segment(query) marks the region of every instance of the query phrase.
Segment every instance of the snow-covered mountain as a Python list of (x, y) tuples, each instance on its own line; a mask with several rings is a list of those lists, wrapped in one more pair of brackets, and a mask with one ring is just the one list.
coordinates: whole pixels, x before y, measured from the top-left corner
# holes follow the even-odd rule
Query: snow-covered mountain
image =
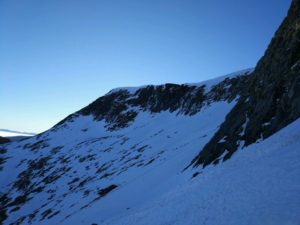
[(34, 133), (24, 132), (16, 131), (5, 129), (0, 129), (0, 136), (5, 137), (23, 136), (33, 136), (36, 134)]
[(272, 39), (264, 55), (258, 62), (256, 67), (248, 81), (248, 85), (242, 93), (238, 102), (227, 116), (225, 121), (218, 131), (193, 160), (194, 165), (201, 165), (205, 166), (214, 162), (221, 155), (227, 151), (226, 159), (228, 159), (238, 150), (240, 145), (247, 146), (254, 143), (261, 138), (267, 138), (300, 117), (300, 25), (300, 0), (293, 0), (287, 16), (282, 23)]
[(190, 180), (194, 172), (181, 173), (197, 153), (198, 149), (206, 143), (216, 131), (236, 102), (252, 70), (245, 70), (221, 78), (202, 83), (181, 85), (169, 84), (158, 86), (147, 86), (139, 88), (117, 89), (112, 91), (81, 110), (71, 115), (46, 132), (25, 140), (4, 145), (2, 149), (2, 166), (0, 175), (2, 195), (1, 199), (2, 209), (1, 214), (7, 216), (4, 224), (17, 223), (30, 224), (73, 224), (73, 219), (80, 213), (94, 214), (98, 209), (103, 213), (96, 213), (97, 218), (86, 217), (81, 223), (92, 223), (118, 216), (159, 196), (167, 191), (181, 180)]
[(23, 132), (10, 130), (6, 129), (0, 129), (0, 144), (5, 143), (12, 141), (17, 141), (23, 139), (27, 137), (30, 137), (36, 135), (33, 133)]
[[(3, 145), (1, 151), (1, 215), (5, 224), (184, 224), (198, 224), (206, 221), (210, 224), (226, 224), (229, 219), (238, 225), (240, 215), (246, 220), (251, 218), (246, 216), (251, 214), (252, 221), (280, 222), (277, 217), (286, 219), (287, 215), (281, 215), (283, 201), (289, 201), (289, 209), (291, 216), (288, 221), (295, 222), (299, 218), (295, 212), (300, 209), (297, 186), (286, 182), (300, 178), (297, 172), (299, 151), (289, 151), (299, 145), (299, 137), (300, 123), (295, 123), (272, 139), (255, 144), (239, 153), (234, 159), (217, 167), (213, 166), (206, 168), (185, 168), (202, 147), (211, 139), (239, 98), (239, 92), (243, 90), (252, 70), (245, 70), (217, 79), (197, 84), (181, 85), (145, 86), (141, 88), (117, 89), (100, 98), (85, 108), (71, 115), (46, 132), (22, 141)], [(267, 203), (284, 190), (288, 193), (267, 211)], [(174, 90), (182, 89), (181, 93), (172, 104), (167, 97), (173, 95)], [(232, 204), (239, 209), (237, 215), (232, 217)], [(269, 195), (265, 196), (265, 192), (256, 190), (263, 187), (268, 189)], [(215, 217), (220, 213), (225, 213), (223, 218)], [(280, 167), (271, 168), (280, 161)], [(142, 95), (152, 89), (152, 94)], [(254, 211), (258, 207), (262, 207), (262, 211)], [(193, 100), (194, 95), (202, 101)], [(222, 162), (224, 155), (217, 158)], [(286, 149), (290, 154), (283, 154)], [(109, 105), (105, 111), (104, 105)]]
[(133, 88), (117, 88), (99, 98), (84, 108), (70, 115), (47, 131), (27, 139), (0, 145), (0, 224), (85, 224), (128, 225), (205, 224), (209, 225), (222, 224), (300, 224), (300, 134), (300, 41), (300, 0), (294, 0), (288, 15), (277, 32), (265, 54), (254, 70), (250, 69), (238, 72), (209, 81), (195, 84), (168, 84), (155, 86), (151, 85)]
[[(239, 150), (231, 159), (217, 166), (211, 165), (203, 169), (195, 168), (191, 171), (176, 175), (176, 182), (169, 182), (169, 190), (137, 207), (131, 208), (127, 211), (102, 222), (97, 213), (97, 208), (90, 214), (84, 214), (89, 211), (79, 213), (72, 219), (70, 224), (87, 224), (86, 215), (91, 215), (90, 221), (94, 221), (99, 224), (112, 225), (129, 225), (133, 224), (146, 225), (158, 224), (163, 225), (167, 224), (182, 225), (186, 224), (193, 225), (205, 224), (214, 225), (267, 224), (276, 225), (289, 224), (298, 225), (300, 220), (300, 194), (299, 190), (300, 172), (300, 119), (294, 122), (270, 138)], [(199, 175), (191, 180), (190, 176), (192, 171)], [(119, 201), (112, 197), (111, 201)]]

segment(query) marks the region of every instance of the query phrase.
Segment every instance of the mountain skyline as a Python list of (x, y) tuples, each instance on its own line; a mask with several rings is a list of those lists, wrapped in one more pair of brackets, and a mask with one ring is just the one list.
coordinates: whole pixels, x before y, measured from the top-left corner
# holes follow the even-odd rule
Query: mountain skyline
[[(254, 68), (245, 69), (212, 79), (198, 82), (171, 83), (116, 87), (66, 115), (48, 130), (33, 136), (25, 137), (2, 137), (0, 132), (0, 225), (50, 225), (54, 224), (65, 225), (133, 225), (200, 225), (237, 225), (244, 224), (253, 225), (268, 224), (272, 225), (299, 224), (300, 218), (300, 36), (300, 0), (292, 0), (286, 16), (281, 22), (261, 57)], [(74, 87), (62, 79), (65, 90), (72, 91)], [(55, 107), (56, 111), (64, 112), (63, 108)], [(235, 2), (236, 10), (241, 8)], [(241, 43), (244, 38), (237, 37)], [(156, 15), (149, 9), (150, 15)], [(39, 108), (43, 111), (49, 108)], [(258, 20), (260, 25), (264, 23)]]
[(22, 131), (18, 131), (6, 129), (0, 129), (0, 136), (5, 137), (16, 136), (20, 135), (25, 136), (32, 136), (37, 134), (35, 133)]
[(133, 1), (127, 2), (117, 1), (113, 3), (93, 1), (84, 2), (76, 1), (52, 1), (48, 2), (30, 1), (29, 3), (6, 0), (0, 2), (0, 33), (2, 37), (0, 57), (3, 66), (0, 72), (2, 109), (0, 113), (0, 123), (2, 127), (14, 130), (23, 130), (38, 133), (48, 129), (58, 121), (114, 88), (128, 86), (137, 86), (151, 84), (201, 82), (230, 72), (255, 66), (256, 62), (262, 54), (280, 22), (285, 16), (291, 0), (273, 1), (271, 9), (269, 1), (247, 1), (239, 2), (231, 0), (225, 4), (208, 1), (191, 1), (187, 3), (180, 1)]

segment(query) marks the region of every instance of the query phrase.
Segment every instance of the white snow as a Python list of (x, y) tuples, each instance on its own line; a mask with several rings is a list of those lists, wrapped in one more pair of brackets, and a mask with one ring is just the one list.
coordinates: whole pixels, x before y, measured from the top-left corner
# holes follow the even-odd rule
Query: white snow
[[(199, 86), (205, 85), (206, 94), (214, 85), (215, 85), (227, 78), (231, 78), (246, 74), (246, 73), (249, 74), (255, 70), (252, 68), (241, 70), (236, 72), (221, 76), (208, 80), (202, 81), (204, 82), (190, 83), (185, 83), (185, 85), (194, 86), (201, 87)], [(139, 89), (147, 87), (149, 85), (141, 85), (143, 86), (133, 87), (123, 87), (115, 88), (109, 91), (107, 94), (109, 94), (120, 91), (121, 90), (127, 90), (130, 94), (134, 94)], [(154, 87), (161, 86), (159, 85), (154, 85)]]
[[(107, 124), (102, 121), (98, 122), (94, 121), (92, 116), (80, 116), (57, 129), (53, 129), (43, 134), (39, 137), (34, 137), (21, 142), (8, 145), (7, 157), (9, 157), (0, 175), (0, 181), (6, 181), (0, 184), (0, 191), (8, 190), (7, 184), (14, 183), (19, 173), (26, 169), (28, 160), (37, 161), (37, 158), (51, 156), (51, 162), (56, 165), (47, 171), (45, 177), (65, 166), (60, 161), (62, 156), (71, 160), (65, 165), (72, 168), (61, 177), (61, 178), (47, 185), (44, 191), (40, 193), (36, 193), (34, 198), (24, 205), (17, 212), (11, 212), (9, 217), (4, 224), (8, 224), (23, 215), (31, 213), (36, 210), (40, 210), (34, 221), (40, 224), (88, 224), (114, 218), (125, 213), (130, 209), (138, 207), (161, 196), (179, 183), (189, 181), (191, 174), (185, 172), (183, 177), (181, 172), (190, 162), (197, 153), (212, 136), (224, 120), (226, 115), (237, 102), (233, 101), (231, 103), (223, 102), (214, 103), (192, 116), (186, 116), (181, 114), (166, 112), (156, 113), (140, 112), (132, 125), (124, 129), (110, 132), (103, 127)], [(99, 200), (94, 202), (88, 207), (81, 209), (85, 205), (91, 203), (97, 196), (97, 190), (112, 184), (117, 184), (118, 188)], [(82, 181), (87, 178), (93, 179), (84, 185), (84, 189), (73, 191), (69, 191), (69, 184), (74, 178), (78, 178)], [(32, 151), (28, 148), (22, 149), (23, 145), (35, 143), (40, 140), (44, 140), (49, 146), (37, 151)], [(39, 221), (44, 211), (49, 208), (59, 210), (59, 214), (50, 219)], [(110, 166), (105, 172), (112, 175), (106, 178), (101, 178), (105, 173), (97, 172), (97, 168), (105, 164)], [(94, 160), (79, 162), (80, 157), (94, 154)], [(58, 146), (63, 146), (56, 155), (51, 153), (52, 149)], [(51, 195), (50, 191), (55, 189), (55, 196), (52, 201), (47, 200)], [(42, 178), (36, 177), (32, 182), (40, 183)], [(90, 194), (84, 198), (84, 190), (90, 190)], [(20, 193), (14, 192), (11, 197), (16, 197)], [(44, 203), (48, 203), (46, 207), (40, 208)], [(138, 151), (146, 145), (142, 153)], [(24, 224), (30, 223), (26, 220)], [(141, 162), (143, 166), (138, 166)]]
[(221, 140), (220, 139), (218, 143), (222, 143), (226, 142), (226, 140), (227, 136), (224, 136)]
[(140, 207), (135, 208), (117, 217), (100, 223), (100, 224), (115, 225), (119, 224), (126, 225), (136, 224), (143, 225), (161, 225), (170, 224), (174, 225), (195, 224), (217, 225), (264, 224), (280, 225), (285, 224), (293, 225), (300, 224), (300, 124), (300, 120), (298, 120), (282, 130), (268, 139), (257, 144), (253, 144), (242, 151), (238, 151), (230, 160), (216, 166), (211, 166), (203, 170), (199, 169), (202, 173), (191, 181), (182, 182), (163, 195)]
[(77, 213), (68, 220), (65, 221), (61, 224), (74, 224), (77, 222), (80, 224), (88, 224), (94, 221), (98, 222), (107, 219), (114, 217), (127, 212), (129, 208), (135, 208), (155, 198), (168, 191), (180, 181), (185, 182), (190, 179), (190, 175), (180, 176), (181, 172), (190, 162), (202, 146), (206, 143), (216, 130), (218, 125), (223, 121), (225, 116), (236, 102), (229, 103), (221, 102), (212, 104), (212, 106), (205, 109), (200, 113), (194, 116), (184, 116), (180, 115), (176, 116), (177, 112), (173, 113), (165, 112), (154, 115), (146, 113), (140, 113), (133, 126), (125, 129), (126, 136), (130, 138), (129, 143), (139, 143), (148, 144), (151, 148), (145, 151), (145, 156), (150, 159), (162, 151), (164, 151), (157, 159), (145, 169), (140, 169), (130, 170), (125, 174), (114, 179), (110, 182), (121, 184), (120, 188), (95, 204), (93, 207), (82, 210)]
[(33, 133), (29, 133), (25, 132), (15, 131), (4, 129), (0, 129), (0, 136), (5, 137), (23, 136), (32, 136), (36, 134)]
[[(236, 102), (213, 102), (193, 116), (187, 116), (173, 112), (150, 113), (140, 111), (132, 124), (126, 128), (110, 132), (105, 128), (107, 124), (103, 121), (94, 121), (93, 116), (79, 116), (64, 124), (41, 135), (18, 142), (5, 145), (7, 158), (0, 175), (0, 192), (9, 192), (12, 199), (22, 194), (11, 187), (18, 176), (29, 164), (43, 157), (51, 156), (48, 163), (53, 166), (46, 169), (44, 176), (34, 176), (30, 182), (38, 185), (42, 183), (44, 178), (65, 167), (70, 169), (61, 173), (58, 179), (46, 185), (43, 191), (35, 193), (33, 198), (21, 206), (20, 210), (9, 212), (9, 217), (3, 224), (10, 224), (22, 216), (36, 212), (32, 224), (50, 225), (54, 224), (73, 225), (97, 223), (103, 225), (186, 225), (203, 225), (278, 224), (300, 225), (300, 119), (296, 121), (269, 138), (239, 150), (228, 160), (213, 166), (184, 169), (212, 137)], [(94, 200), (98, 195), (97, 191), (115, 183), (118, 187), (100, 199)], [(42, 220), (42, 214), (48, 209), (59, 212), (56, 216)], [(47, 146), (33, 151), (30, 146), (40, 141)], [(76, 189), (79, 182), (69, 185), (77, 177), (80, 182), (89, 179), (82, 187)], [(22, 224), (30, 224), (27, 217)], [(243, 126), (243, 134), (247, 124), (248, 118)], [(98, 169), (103, 167), (107, 167), (103, 172)], [(55, 154), (52, 150), (60, 146)], [(90, 155), (91, 159), (81, 159)], [(64, 163), (62, 159), (69, 160)]]
[(196, 86), (201, 87), (199, 86), (205, 85), (205, 89), (207, 93), (214, 85), (215, 85), (223, 81), (224, 79), (229, 78), (233, 78), (238, 76), (243, 75), (247, 73), (248, 74), (252, 73), (254, 70), (253, 68), (250, 68), (246, 69), (238, 71), (222, 76), (208, 80), (202, 82), (196, 83), (186, 83), (187, 85)]

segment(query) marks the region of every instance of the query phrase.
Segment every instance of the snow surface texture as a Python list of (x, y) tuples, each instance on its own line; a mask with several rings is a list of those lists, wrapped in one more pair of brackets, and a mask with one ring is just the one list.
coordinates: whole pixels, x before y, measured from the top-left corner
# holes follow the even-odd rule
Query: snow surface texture
[[(128, 225), (135, 224), (146, 225), (159, 224), (163, 225), (170, 224), (174, 225), (195, 224), (217, 225), (263, 224), (280, 225), (284, 224), (289, 225), (295, 225), (300, 224), (300, 125), (300, 119), (291, 124), (268, 139), (250, 146), (239, 151), (229, 160), (216, 166), (209, 166), (203, 170), (195, 169), (201, 173), (191, 181), (172, 187), (172, 190), (167, 193), (136, 209), (129, 210), (127, 213), (101, 224), (108, 224), (112, 225), (116, 224)], [(179, 176), (185, 176), (184, 173)]]
[(300, 187), (299, 182), (299, 152), (299, 122), (291, 125), (270, 139), (241, 150), (230, 160), (215, 166), (210, 166), (204, 169), (196, 168), (183, 171), (198, 152), (210, 139), (236, 103), (236, 100), (230, 102), (224, 101), (211, 102), (194, 115), (190, 116), (167, 111), (156, 113), (140, 111), (132, 124), (125, 128), (113, 131), (106, 130), (106, 121), (95, 121), (93, 116), (78, 116), (53, 129), (29, 139), (0, 146), (0, 216), (8, 216), (2, 224), (94, 224), (245, 224), (282, 224), (282, 221), (295, 225), (298, 220)]
[[(106, 131), (103, 122), (95, 122), (91, 116), (77, 118), (74, 122), (70, 122), (59, 131), (46, 133), (41, 138), (44, 142), (37, 142), (36, 137), (22, 142), (13, 143), (9, 146), (6, 156), (8, 158), (0, 175), (0, 180), (5, 182), (1, 183), (0, 190), (4, 192), (8, 191), (12, 183), (15, 188), (17, 183), (23, 183), (24, 177), (29, 176), (30, 183), (34, 184), (35, 188), (40, 187), (42, 192), (35, 191), (26, 198), (34, 197), (23, 205), (21, 209), (11, 212), (4, 224), (15, 222), (18, 218), (35, 213), (35, 218), (31, 220), (26, 219), (22, 223), (57, 224), (72, 224), (80, 218), (80, 224), (87, 224), (99, 220), (111, 218), (126, 212), (129, 208), (136, 207), (162, 194), (177, 183), (183, 169), (197, 152), (211, 137), (224, 120), (225, 116), (235, 103), (234, 101), (230, 103), (224, 102), (215, 103), (193, 116), (182, 116), (175, 113), (163, 112), (155, 115), (144, 112), (140, 113), (133, 124), (127, 128), (112, 132)], [(113, 184), (119, 186), (106, 196), (98, 200), (98, 191)], [(10, 198), (15, 199), (27, 192), (27, 188), (9, 192)], [(42, 159), (48, 162), (35, 164), (33, 162), (40, 162)], [(48, 219), (41, 219), (49, 212)], [(81, 212), (86, 216), (83, 222)], [(31, 171), (20, 175), (21, 171)], [(29, 170), (27, 165), (33, 165)], [(56, 212), (60, 212), (51, 218)], [(25, 150), (21, 147), (25, 145)]]

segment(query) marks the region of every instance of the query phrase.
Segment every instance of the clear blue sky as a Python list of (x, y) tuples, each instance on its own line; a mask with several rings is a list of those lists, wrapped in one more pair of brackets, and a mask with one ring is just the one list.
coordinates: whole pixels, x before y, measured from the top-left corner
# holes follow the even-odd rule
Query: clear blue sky
[(49, 128), (69, 114), (78, 110), (116, 86), (136, 86), (147, 84), (198, 82), (245, 68), (254, 67), (257, 61), (263, 54), (274, 33), (286, 14), (292, 0), (144, 0), (13, 0), (0, 0), (0, 128), (4, 128), (32, 132), (40, 132)]

